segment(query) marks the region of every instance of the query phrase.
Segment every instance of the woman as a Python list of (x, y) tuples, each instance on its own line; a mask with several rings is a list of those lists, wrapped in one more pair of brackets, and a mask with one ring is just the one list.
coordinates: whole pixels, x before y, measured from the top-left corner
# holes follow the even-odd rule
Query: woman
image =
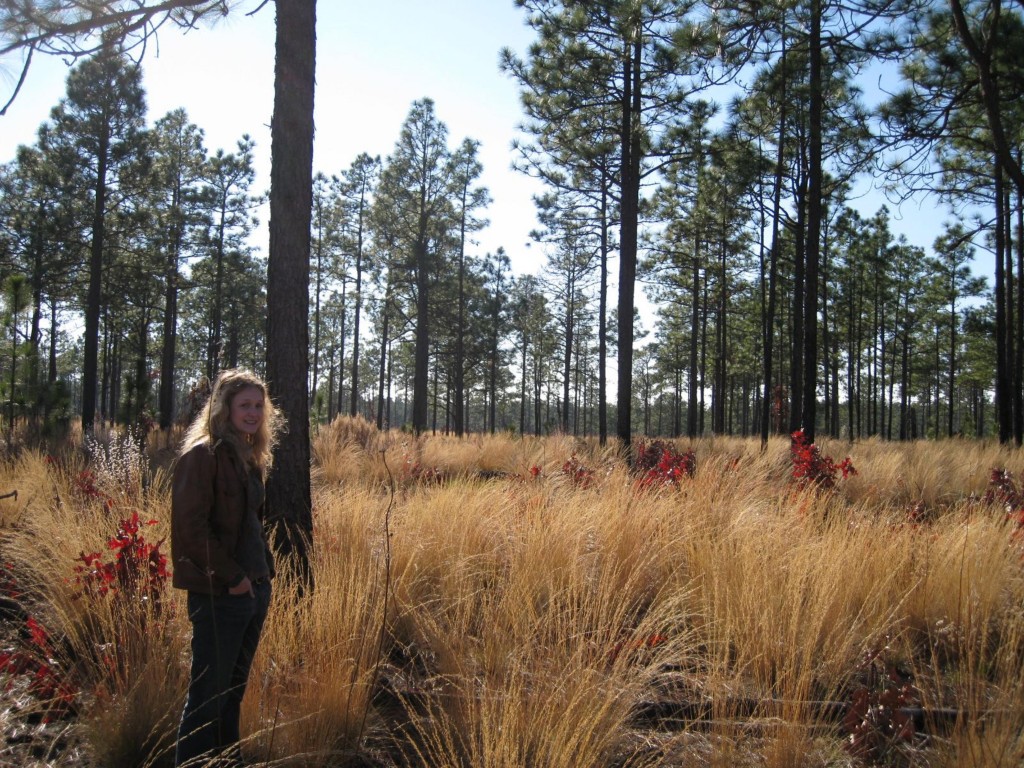
[(206, 403), (189, 428), (173, 473), (171, 540), (174, 586), (188, 591), (187, 602), (192, 631), (190, 681), (176, 745), (176, 766), (205, 764), (206, 759), (220, 756), (230, 761), (240, 759), (238, 746), (240, 709), (251, 666), (270, 601), (273, 563), (263, 527), (264, 481), (271, 464), (271, 455), (280, 418), (268, 396), (265, 384), (248, 370), (236, 369), (221, 372)]

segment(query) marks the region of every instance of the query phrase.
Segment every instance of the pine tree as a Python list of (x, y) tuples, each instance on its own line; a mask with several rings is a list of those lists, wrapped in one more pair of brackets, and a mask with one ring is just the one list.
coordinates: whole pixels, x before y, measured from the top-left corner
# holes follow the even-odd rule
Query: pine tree
[(134, 173), (133, 167), (144, 161), (143, 142), (146, 110), (140, 69), (115, 48), (105, 47), (96, 56), (82, 60), (69, 74), (66, 96), (53, 111), (50, 150), (60, 154), (61, 172), (73, 179), (93, 208), (86, 234), (90, 244), (84, 303), (84, 364), (82, 376), (82, 423), (85, 430), (92, 430), (98, 401), (100, 321), (103, 308), (104, 265), (110, 261), (107, 242), (109, 215), (125, 200), (128, 186), (119, 187), (120, 178)]
[[(351, 398), (349, 414), (355, 417), (358, 412), (360, 384), (362, 313), (365, 302), (363, 282), (366, 262), (370, 208), (380, 172), (381, 163), (379, 157), (371, 157), (365, 152), (355, 158), (350, 168), (343, 173), (341, 191), (344, 201), (343, 205), (349, 226), (349, 245), (354, 271), (353, 316), (351, 371)], [(343, 411), (339, 404), (339, 412)]]
[(200, 222), (198, 183), (206, 157), (202, 130), (189, 121), (186, 111), (178, 108), (157, 121), (153, 130), (154, 154), (154, 203), (157, 229), (163, 234), (159, 246), (164, 254), (163, 279), (165, 288), (163, 326), (160, 363), (159, 425), (162, 430), (168, 430), (173, 422), (175, 407), (174, 395), (177, 371), (179, 300), (183, 279), (180, 270), (183, 262), (190, 254), (190, 243)]
[(412, 395), (412, 428), (418, 434), (427, 429), (429, 368), (433, 305), (431, 292), (444, 260), (455, 223), (453, 217), (453, 170), (447, 145), (447, 127), (437, 117), (431, 99), (423, 99), (414, 103), (402, 127), (400, 137), (392, 154), (387, 158), (382, 173), (375, 206), (379, 216), (385, 216), (389, 221), (386, 227), (393, 239), (388, 245), (401, 260), (401, 268), (408, 276), (414, 326), (414, 361)]

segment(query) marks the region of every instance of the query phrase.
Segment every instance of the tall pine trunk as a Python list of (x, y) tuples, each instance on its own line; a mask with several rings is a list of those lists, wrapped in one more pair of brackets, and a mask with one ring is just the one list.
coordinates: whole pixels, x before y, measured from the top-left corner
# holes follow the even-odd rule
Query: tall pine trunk
[(389, 273), (383, 307), (382, 328), (381, 332), (378, 380), (378, 405), (376, 417), (376, 426), (379, 431), (384, 428), (385, 420), (385, 389), (387, 378), (389, 319), (391, 299), (391, 279)]
[(609, 227), (608, 218), (608, 181), (606, 164), (602, 161), (601, 174), (600, 237), (600, 273), (598, 327), (598, 422), (599, 444), (603, 446), (607, 444), (608, 433), (607, 416), (607, 326)]
[(1003, 192), (1004, 184), (1003, 172), (997, 161), (994, 170), (996, 209), (995, 238), (995, 267), (994, 276), (996, 355), (996, 370), (995, 393), (997, 414), (998, 436), (1000, 443), (1007, 443), (1013, 438), (1013, 419), (1012, 396), (1010, 384), (1010, 367), (1007, 320), (1007, 296), (1004, 272), (1005, 253), (1009, 245), (1005, 240)]
[(1024, 189), (1018, 188), (1016, 196), (1017, 229), (1018, 235), (1016, 242), (1017, 278), (1015, 297), (1016, 311), (1014, 361), (1013, 372), (1014, 422), (1013, 429), (1015, 443), (1019, 446), (1024, 444)]
[(308, 588), (312, 586), (308, 557), (312, 542), (309, 415), (307, 371), (309, 346), (308, 297), (312, 200), (313, 119), (316, 34), (316, 0), (277, 0), (275, 84), (271, 147), (272, 152), (267, 300), (267, 375), (271, 397), (283, 411), (287, 428), (281, 436), (274, 458), (275, 464), (267, 489), (267, 514), (276, 524), (276, 542), (280, 554), (289, 557)]
[(99, 324), (101, 309), (103, 262), (107, 189), (107, 173), (110, 138), (108, 127), (105, 123), (98, 144), (90, 252), (89, 275), (85, 316), (82, 391), (82, 428), (85, 433), (91, 432), (95, 421), (99, 372)]
[(424, 432), (427, 426), (429, 369), (430, 319), (430, 281), (426, 235), (421, 233), (415, 247), (416, 277), (416, 325), (414, 335), (414, 365), (412, 426), (414, 433), (418, 435)]
[(633, 44), (626, 42), (623, 74), (624, 90), (622, 99), (621, 144), (621, 193), (619, 294), (618, 299), (617, 434), (620, 444), (628, 459), (632, 430), (631, 422), (635, 291), (637, 259), (638, 216), (640, 180), (641, 138), (635, 129), (641, 113), (640, 62), (641, 42), (638, 38)]
[[(353, 322), (353, 342), (351, 368), (351, 403), (350, 414), (353, 418), (358, 414), (359, 394), (360, 336), (361, 330), (362, 286), (363, 225), (362, 200), (360, 206), (355, 268), (354, 309)], [(339, 375), (339, 390), (344, 377)]]
[[(457, 319), (454, 365), (454, 402), (453, 406), (454, 426), (456, 436), (463, 437), (465, 429), (464, 421), (465, 403), (465, 328), (466, 303), (465, 280), (465, 215), (463, 215), (460, 224), (460, 242), (458, 262), (458, 296)], [(463, 212), (465, 209), (465, 198), (463, 198)]]
[(178, 266), (183, 238), (182, 229), (177, 212), (180, 191), (176, 189), (174, 196), (175, 223), (167, 256), (165, 283), (165, 299), (161, 354), (161, 370), (159, 396), (159, 426), (161, 430), (168, 430), (173, 422), (174, 412), (174, 394), (176, 351), (176, 334), (177, 328), (179, 275)]
[(762, 450), (767, 444), (771, 419), (771, 404), (777, 401), (773, 396), (774, 330), (777, 296), (777, 278), (779, 254), (781, 249), (780, 236), (781, 196), (784, 171), (784, 152), (787, 123), (786, 64), (786, 35), (782, 35), (782, 57), (780, 65), (783, 74), (782, 81), (783, 92), (780, 99), (778, 142), (772, 203), (772, 240), (769, 261), (767, 294), (767, 306), (765, 314), (763, 330), (763, 369), (764, 375), (763, 388), (763, 401), (760, 430)]
[(817, 334), (818, 280), (823, 202), (822, 137), (823, 105), (823, 89), (821, 33), (822, 15), (821, 0), (811, 0), (810, 59), (809, 85), (810, 93), (809, 118), (810, 155), (809, 160), (809, 190), (807, 232), (805, 247), (806, 262), (805, 275), (803, 357), (803, 402), (800, 425), (808, 442), (813, 443), (815, 438), (817, 395)]

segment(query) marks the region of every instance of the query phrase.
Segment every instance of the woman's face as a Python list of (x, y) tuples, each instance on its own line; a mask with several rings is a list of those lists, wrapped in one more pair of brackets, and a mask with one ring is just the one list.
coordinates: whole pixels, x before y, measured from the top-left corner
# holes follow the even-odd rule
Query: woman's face
[(241, 434), (246, 435), (253, 435), (260, 429), (264, 418), (264, 396), (260, 388), (253, 386), (247, 386), (237, 392), (231, 402), (229, 419), (233, 428)]

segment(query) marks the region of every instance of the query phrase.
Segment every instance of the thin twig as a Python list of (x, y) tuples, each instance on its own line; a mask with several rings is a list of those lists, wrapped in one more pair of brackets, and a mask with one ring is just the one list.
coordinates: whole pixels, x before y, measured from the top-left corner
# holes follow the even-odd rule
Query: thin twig
[(392, 473), (387, 463), (385, 450), (381, 449), (382, 461), (388, 476), (389, 498), (388, 504), (384, 517), (384, 591), (381, 620), (373, 669), (369, 685), (370, 696), (368, 696), (356, 740), (357, 747), (361, 745), (365, 729), (372, 692), (379, 678), (385, 637), (387, 626), (387, 622), (391, 584), (391, 544), (390, 519), (394, 504), (395, 494), (395, 485)]
[(246, 16), (250, 17), (255, 15), (267, 5), (272, 0), (263, 0), (258, 7), (251, 11), (246, 13)]
[(280, 698), (281, 694), (280, 687), (278, 687), (278, 696), (274, 706), (274, 716), (271, 728), (270, 738), (266, 749), (263, 764), (269, 766), (272, 753), (274, 741), (276, 734), (280, 712)]
[(7, 111), (16, 99), (27, 77), (35, 47), (29, 45), (27, 55), (18, 81), (10, 98), (0, 111), (0, 116), (6, 115)]

